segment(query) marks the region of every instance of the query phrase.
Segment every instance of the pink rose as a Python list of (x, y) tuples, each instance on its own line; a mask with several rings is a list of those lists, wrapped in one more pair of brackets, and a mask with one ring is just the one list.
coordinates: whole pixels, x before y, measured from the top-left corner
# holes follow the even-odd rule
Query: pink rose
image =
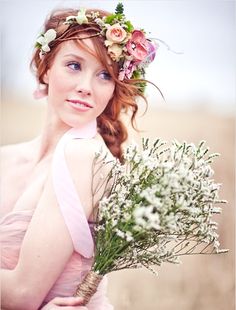
[(127, 34), (125, 30), (117, 23), (109, 27), (106, 32), (106, 37), (108, 41), (115, 43), (121, 43), (125, 39)]
[(113, 44), (110, 46), (108, 46), (108, 53), (113, 61), (119, 61), (122, 56), (122, 54), (123, 50), (121, 46), (117, 44)]
[(130, 79), (131, 78), (133, 73), (136, 68), (136, 64), (129, 60), (125, 60), (124, 65), (123, 63), (123, 67), (120, 71), (118, 79), (122, 81), (124, 80), (124, 78)]
[(148, 53), (148, 42), (143, 32), (138, 30), (134, 30), (136, 31), (133, 31), (131, 39), (127, 42), (126, 47), (129, 54), (132, 55), (135, 61), (140, 62), (144, 60), (147, 57)]

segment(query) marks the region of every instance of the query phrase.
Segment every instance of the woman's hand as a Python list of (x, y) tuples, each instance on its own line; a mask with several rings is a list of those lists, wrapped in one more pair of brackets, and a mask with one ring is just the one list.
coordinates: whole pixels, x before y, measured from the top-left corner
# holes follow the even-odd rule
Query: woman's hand
[(82, 306), (83, 302), (83, 299), (80, 297), (57, 297), (53, 299), (40, 310), (54, 310), (58, 309), (63, 310), (61, 309), (72, 310), (88, 310), (88, 308), (84, 306)]

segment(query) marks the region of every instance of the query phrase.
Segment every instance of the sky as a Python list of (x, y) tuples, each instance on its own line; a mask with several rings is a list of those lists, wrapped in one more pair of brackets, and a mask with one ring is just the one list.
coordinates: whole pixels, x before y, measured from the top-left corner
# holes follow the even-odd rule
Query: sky
[[(148, 68), (146, 78), (156, 84), (164, 94), (166, 102), (173, 108), (180, 108), (192, 105), (204, 104), (219, 111), (231, 113), (235, 111), (236, 53), (236, 20), (235, 1), (215, 0), (165, 0), (161, 1), (137, 0), (123, 0), (126, 16), (136, 28), (143, 28), (152, 37), (162, 40), (170, 47), (171, 51), (164, 44), (160, 43), (155, 60)], [(23, 0), (19, 1), (11, 0), (1, 0), (1, 59), (3, 96), (7, 91), (20, 93), (27, 97), (31, 97), (36, 84), (33, 76), (29, 69), (30, 59), (35, 41), (42, 28), (41, 27), (47, 14), (53, 9), (63, 7), (90, 7), (104, 9), (113, 12), (118, 1), (109, 0), (89, 1)], [(149, 86), (147, 90), (147, 96), (153, 103), (162, 101), (161, 96), (153, 86)]]

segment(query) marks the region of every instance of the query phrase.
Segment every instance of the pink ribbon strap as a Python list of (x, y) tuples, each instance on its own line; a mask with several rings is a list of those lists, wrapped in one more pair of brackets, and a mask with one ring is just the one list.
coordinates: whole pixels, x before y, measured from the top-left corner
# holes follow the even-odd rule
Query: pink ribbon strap
[(71, 139), (80, 138), (93, 138), (96, 134), (97, 130), (96, 121), (94, 121), (79, 129), (73, 128), (66, 132), (59, 141), (56, 147), (55, 152), (53, 157), (52, 168), (53, 185), (59, 206), (72, 239), (75, 251), (87, 258), (92, 257), (94, 248), (93, 238), (79, 197), (67, 166), (64, 152), (66, 143)]

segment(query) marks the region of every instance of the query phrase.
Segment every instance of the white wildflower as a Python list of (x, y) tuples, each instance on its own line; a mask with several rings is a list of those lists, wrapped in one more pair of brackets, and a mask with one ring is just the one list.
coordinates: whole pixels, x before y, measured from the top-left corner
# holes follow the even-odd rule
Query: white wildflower
[(143, 228), (149, 229), (153, 228), (154, 229), (158, 229), (160, 228), (159, 223), (160, 225), (160, 220), (159, 215), (156, 211), (155, 213), (155, 208), (152, 206), (143, 206), (145, 207), (140, 206), (135, 209), (133, 213), (136, 225), (137, 225)]
[[(213, 214), (221, 212), (221, 208), (214, 206), (215, 203), (223, 202), (218, 199), (218, 192), (220, 185), (215, 183), (210, 177), (213, 173), (209, 163), (209, 156), (205, 159), (206, 152), (201, 145), (197, 147), (183, 143), (173, 143), (171, 147), (163, 149), (163, 143), (160, 141), (151, 147), (145, 142), (141, 151), (135, 142), (124, 150), (124, 166), (117, 162), (112, 170), (112, 178), (115, 180), (109, 198), (103, 198), (100, 203), (99, 211), (100, 215), (100, 222), (106, 228), (100, 228), (99, 259), (103, 260), (101, 254), (105, 250), (113, 254), (117, 250), (117, 261), (111, 261), (112, 267), (120, 266), (120, 260), (123, 266), (128, 265), (136, 268), (140, 264), (149, 268), (151, 264), (161, 264), (162, 262), (179, 263), (179, 256), (186, 254), (189, 249), (195, 254), (200, 251), (201, 245), (209, 251), (209, 244), (215, 253), (220, 253), (217, 230), (217, 223), (212, 221)], [(110, 235), (111, 231), (119, 237), (116, 244), (109, 248)], [(108, 264), (99, 265), (99, 270)], [(121, 254), (124, 248), (126, 253)]]
[(128, 242), (132, 241), (133, 239), (132, 233), (128, 231), (125, 233), (125, 237)]
[(125, 233), (117, 228), (115, 230), (117, 236), (123, 239), (125, 239)]
[(112, 218), (111, 221), (112, 227), (115, 227), (117, 225), (118, 221), (117, 219)]

